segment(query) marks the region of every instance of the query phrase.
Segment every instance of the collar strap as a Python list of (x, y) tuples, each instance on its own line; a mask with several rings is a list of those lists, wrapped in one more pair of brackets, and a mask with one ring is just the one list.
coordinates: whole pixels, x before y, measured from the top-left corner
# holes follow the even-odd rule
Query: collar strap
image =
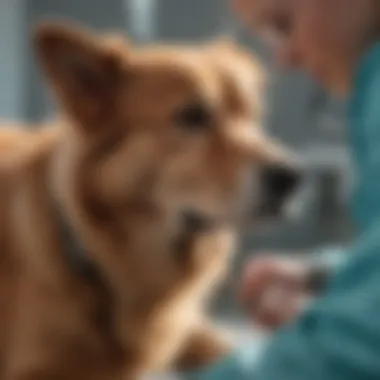
[(56, 205), (55, 210), (62, 247), (63, 245), (64, 258), (67, 264), (75, 274), (83, 278), (89, 282), (102, 282), (100, 278), (101, 276), (97, 267), (90, 257), (87, 250), (81, 241), (67, 219), (59, 208)]
[[(96, 264), (92, 260), (86, 248), (81, 241), (64, 214), (56, 203), (55, 208), (55, 213), (59, 229), (60, 237), (63, 247), (64, 256), (67, 264), (75, 274), (89, 282), (98, 284), (103, 283), (101, 276)], [(191, 237), (200, 232), (209, 230), (213, 228), (213, 223), (206, 219), (195, 213), (187, 212), (189, 213), (184, 213), (183, 222), (183, 233), (181, 233), (177, 242), (176, 247), (178, 251), (183, 251), (183, 244), (188, 243), (188, 238)]]

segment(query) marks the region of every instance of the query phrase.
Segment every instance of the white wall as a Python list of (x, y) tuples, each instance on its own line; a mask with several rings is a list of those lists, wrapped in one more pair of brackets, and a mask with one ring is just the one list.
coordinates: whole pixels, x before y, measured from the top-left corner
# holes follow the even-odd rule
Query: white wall
[(24, 114), (23, 110), (24, 90), (25, 81), (24, 80), (24, 45), (25, 41), (24, 24), (24, 0), (0, 0), (0, 118), (21, 119)]

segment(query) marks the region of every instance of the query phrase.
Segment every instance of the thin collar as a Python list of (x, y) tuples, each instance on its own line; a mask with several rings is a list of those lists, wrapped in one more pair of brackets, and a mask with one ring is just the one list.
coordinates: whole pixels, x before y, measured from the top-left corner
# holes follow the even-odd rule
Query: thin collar
[[(91, 258), (89, 253), (82, 241), (78, 238), (78, 234), (75, 232), (68, 219), (56, 203), (55, 208), (55, 212), (58, 224), (66, 262), (70, 268), (75, 274), (91, 284), (104, 285), (102, 277), (98, 267)], [(193, 239), (199, 233), (212, 230), (215, 226), (213, 223), (195, 213), (188, 212), (183, 214), (182, 225), (182, 231), (175, 240), (174, 248), (176, 252), (186, 251), (185, 246), (187, 246)]]
[(100, 273), (95, 263), (91, 259), (88, 251), (72, 227), (68, 220), (56, 204), (55, 209), (56, 217), (59, 229), (60, 237), (63, 247), (66, 263), (74, 273), (89, 282), (98, 284), (102, 282)]

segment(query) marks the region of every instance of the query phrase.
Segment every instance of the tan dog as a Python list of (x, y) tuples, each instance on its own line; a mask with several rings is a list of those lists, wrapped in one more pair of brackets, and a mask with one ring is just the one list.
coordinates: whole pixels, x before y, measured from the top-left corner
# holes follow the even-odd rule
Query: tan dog
[(1, 245), (0, 268), (0, 378), (5, 380), (118, 379), (135, 380), (145, 371), (168, 369), (185, 370), (208, 364), (226, 354), (230, 348), (210, 329), (205, 313), (206, 301), (226, 271), (237, 227), (246, 218), (264, 211), (275, 214), (296, 184), (296, 174), (288, 167), (283, 167), (283, 155), (258, 126), (262, 72), (257, 64), (236, 47), (217, 44), (194, 47), (160, 47), (134, 48), (115, 37), (98, 37), (77, 28), (56, 24), (45, 24), (38, 29), (35, 40), (44, 71), (50, 81), (63, 117), (53, 125), (34, 130), (2, 129), (0, 135), (0, 241)]

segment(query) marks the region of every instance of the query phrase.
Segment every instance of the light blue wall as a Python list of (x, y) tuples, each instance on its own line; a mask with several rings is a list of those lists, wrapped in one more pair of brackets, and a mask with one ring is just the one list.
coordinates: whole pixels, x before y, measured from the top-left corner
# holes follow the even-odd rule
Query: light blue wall
[[(26, 12), (26, 21), (27, 29), (31, 29), (38, 21), (49, 19), (66, 20), (74, 21), (95, 29), (102, 30), (121, 30), (126, 29), (126, 16), (127, 10), (122, 0), (27, 0), (28, 6)], [(27, 44), (26, 53), (29, 58), (26, 70), (26, 115), (29, 120), (37, 121), (44, 117), (48, 117), (51, 112), (51, 104), (50, 97), (47, 95), (45, 83), (35, 61), (34, 53), (30, 45)]]
[(24, 70), (26, 62), (24, 52), (25, 43), (24, 22), (24, 0), (0, 0), (0, 118), (17, 119), (23, 118), (24, 114), (24, 97), (23, 97), (25, 86)]

